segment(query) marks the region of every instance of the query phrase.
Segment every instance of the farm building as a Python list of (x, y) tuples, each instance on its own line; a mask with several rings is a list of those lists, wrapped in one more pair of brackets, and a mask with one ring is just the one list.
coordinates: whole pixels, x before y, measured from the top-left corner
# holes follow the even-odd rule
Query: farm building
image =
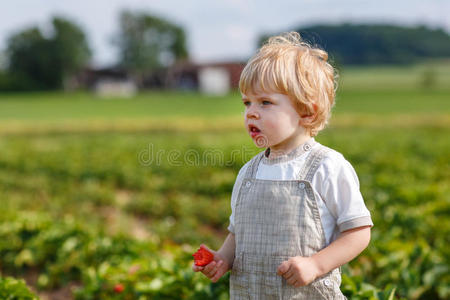
[(178, 89), (186, 89), (197, 90), (203, 93), (212, 94), (224, 94), (229, 92), (230, 90), (238, 88), (240, 75), (245, 65), (244, 63), (235, 62), (219, 63), (197, 64), (186, 62), (188, 63), (180, 63), (175, 65), (168, 70), (167, 79), (167, 87)]
[(244, 63), (234, 62), (197, 64), (190, 62), (180, 62), (167, 69), (152, 71), (137, 78), (132, 76), (130, 72), (124, 69), (116, 68), (110, 68), (96, 69), (88, 68), (79, 73), (75, 78), (76, 86), (87, 88), (93, 90), (100, 95), (106, 95), (131, 96), (135, 93), (137, 89), (162, 89), (195, 90), (203, 93), (219, 95), (228, 93), (230, 90), (238, 88), (239, 78), (242, 71), (245, 65)]

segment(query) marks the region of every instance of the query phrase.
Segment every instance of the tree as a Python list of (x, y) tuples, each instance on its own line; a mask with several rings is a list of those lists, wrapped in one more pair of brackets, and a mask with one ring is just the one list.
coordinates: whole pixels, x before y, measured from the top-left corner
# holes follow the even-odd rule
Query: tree
[(91, 52), (87, 43), (85, 34), (83, 32), (78, 26), (62, 18), (53, 18), (54, 37), (50, 40), (53, 44), (55, 57), (55, 61), (59, 66), (62, 71), (64, 79), (80, 70), (89, 60), (91, 56)]
[(63, 87), (64, 80), (72, 75), (88, 63), (91, 54), (83, 31), (76, 25), (65, 19), (55, 17), (52, 21), (52, 28), (53, 34), (49, 37), (44, 37), (40, 30), (35, 27), (24, 30), (12, 36), (8, 39), (6, 52), (7, 60), (7, 74), (10, 78), (9, 85), (2, 89), (23, 90), (52, 89), (58, 89)]
[[(343, 24), (341, 25), (321, 25), (298, 28), (296, 31), (300, 33), (303, 39), (328, 51), (334, 62), (345, 65), (350, 64), (405, 64), (414, 63), (427, 58), (446, 58), (450, 57), (450, 35), (441, 29), (430, 29), (423, 26), (411, 27), (407, 27), (384, 24), (367, 24), (363, 25), (353, 24)], [(260, 42), (264, 41), (268, 35), (261, 37)]]
[(137, 75), (142, 75), (147, 71), (169, 66), (176, 61), (187, 57), (186, 38), (184, 30), (180, 27), (156, 16), (136, 12), (124, 11), (120, 17), (120, 30), (114, 41), (119, 49), (119, 64), (123, 67), (132, 71)]
[(7, 74), (10, 78), (9, 84), (11, 89), (28, 90), (32, 90), (49, 88), (57, 85), (59, 75), (56, 71), (52, 69), (52, 55), (51, 46), (48, 40), (44, 38), (38, 28), (30, 28), (19, 33), (9, 38), (8, 42), (7, 53), (8, 61)]

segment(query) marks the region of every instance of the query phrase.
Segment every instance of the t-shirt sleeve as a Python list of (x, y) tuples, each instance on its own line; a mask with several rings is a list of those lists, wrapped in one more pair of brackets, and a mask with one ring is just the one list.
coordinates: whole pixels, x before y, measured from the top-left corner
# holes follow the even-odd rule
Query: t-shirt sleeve
[(361, 192), (358, 177), (353, 167), (340, 153), (336, 152), (325, 158), (319, 167), (316, 174), (318, 178), (320, 190), (318, 191), (325, 203), (327, 208), (336, 220), (336, 223), (340, 232), (364, 226), (373, 226), (373, 224), (370, 213), (365, 204)]
[(247, 169), (249, 165), (248, 161), (240, 170), (238, 174), (235, 182), (233, 188), (231, 198), (231, 208), (232, 212), (229, 218), (229, 225), (227, 229), (232, 233), (234, 234), (235, 233), (234, 226), (234, 218), (236, 203), (239, 191), (241, 186)]

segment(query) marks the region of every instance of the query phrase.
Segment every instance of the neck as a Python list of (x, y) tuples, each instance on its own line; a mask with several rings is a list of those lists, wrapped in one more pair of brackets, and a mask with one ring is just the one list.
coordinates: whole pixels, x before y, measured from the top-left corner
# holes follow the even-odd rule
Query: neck
[(302, 134), (300, 134), (285, 142), (281, 144), (270, 146), (270, 152), (269, 156), (270, 158), (274, 158), (285, 155), (289, 153), (298, 147), (306, 142), (311, 139), (310, 135), (306, 133)]

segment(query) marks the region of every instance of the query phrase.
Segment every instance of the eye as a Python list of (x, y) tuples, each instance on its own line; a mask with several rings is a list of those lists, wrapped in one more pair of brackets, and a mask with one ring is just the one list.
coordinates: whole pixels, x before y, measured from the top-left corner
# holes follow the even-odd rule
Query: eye
[(244, 106), (249, 106), (250, 105), (250, 101), (243, 101)]
[(263, 100), (262, 103), (264, 105), (270, 105), (273, 103), (267, 100)]

